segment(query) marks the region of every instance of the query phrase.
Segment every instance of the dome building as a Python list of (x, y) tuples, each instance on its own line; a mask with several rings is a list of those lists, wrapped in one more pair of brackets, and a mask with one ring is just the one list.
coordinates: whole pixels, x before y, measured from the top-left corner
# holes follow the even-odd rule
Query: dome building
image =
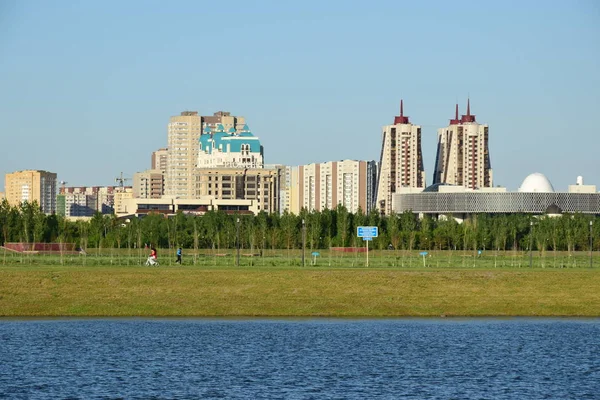
[(553, 186), (546, 176), (540, 173), (535, 172), (529, 175), (525, 178), (518, 190), (518, 192), (529, 193), (555, 193)]
[(525, 178), (517, 192), (509, 192), (504, 188), (499, 187), (489, 188), (471, 189), (455, 185), (435, 184), (418, 193), (412, 192), (397, 193), (393, 199), (393, 210), (397, 213), (408, 211), (421, 215), (426, 214), (437, 216), (442, 215), (451, 216), (459, 221), (471, 214), (488, 213), (508, 214), (517, 213), (555, 215), (566, 213), (600, 214), (600, 194), (596, 190), (596, 185), (583, 185), (583, 178), (577, 178), (577, 185), (569, 185), (568, 191), (556, 191), (548, 178), (541, 173), (532, 173)]

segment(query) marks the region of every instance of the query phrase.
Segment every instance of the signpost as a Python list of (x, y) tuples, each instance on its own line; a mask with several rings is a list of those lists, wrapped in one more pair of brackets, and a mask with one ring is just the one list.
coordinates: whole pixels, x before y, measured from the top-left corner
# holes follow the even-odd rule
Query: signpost
[(313, 258), (312, 265), (316, 265), (316, 261), (318, 256), (320, 256), (320, 253), (315, 251), (316, 252), (312, 252), (311, 254)]
[(368, 251), (369, 249), (369, 243), (374, 237), (378, 237), (378, 226), (358, 226), (357, 229), (357, 237), (361, 237), (366, 243), (366, 267), (370, 266), (369, 265)]
[(420, 252), (420, 254), (423, 258), (423, 263), (424, 267), (426, 267), (426, 263), (425, 258), (428, 254), (428, 252), (424, 251), (422, 252)]

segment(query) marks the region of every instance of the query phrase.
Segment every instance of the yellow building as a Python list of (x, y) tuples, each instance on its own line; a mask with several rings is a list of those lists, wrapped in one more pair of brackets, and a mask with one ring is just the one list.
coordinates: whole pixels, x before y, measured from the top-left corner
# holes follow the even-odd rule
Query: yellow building
[(51, 214), (56, 212), (56, 202), (57, 174), (50, 172), (38, 170), (24, 170), (11, 173), (5, 175), (5, 195), (10, 205), (17, 206), (26, 201), (30, 203), (37, 202), (44, 213)]

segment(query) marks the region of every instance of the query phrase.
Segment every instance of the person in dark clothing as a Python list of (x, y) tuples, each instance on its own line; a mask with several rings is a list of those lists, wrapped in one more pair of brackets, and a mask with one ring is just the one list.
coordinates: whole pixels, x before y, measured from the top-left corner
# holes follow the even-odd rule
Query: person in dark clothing
[(177, 256), (176, 263), (182, 264), (182, 250), (180, 246), (177, 250), (176, 254)]

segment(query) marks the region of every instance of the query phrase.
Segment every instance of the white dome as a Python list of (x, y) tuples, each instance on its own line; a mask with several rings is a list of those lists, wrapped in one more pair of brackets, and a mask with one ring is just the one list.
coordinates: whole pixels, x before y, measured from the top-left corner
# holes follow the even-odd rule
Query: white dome
[(518, 190), (520, 192), (525, 192), (529, 193), (534, 192), (549, 193), (553, 193), (554, 189), (552, 185), (545, 175), (538, 173), (533, 173), (525, 178)]

